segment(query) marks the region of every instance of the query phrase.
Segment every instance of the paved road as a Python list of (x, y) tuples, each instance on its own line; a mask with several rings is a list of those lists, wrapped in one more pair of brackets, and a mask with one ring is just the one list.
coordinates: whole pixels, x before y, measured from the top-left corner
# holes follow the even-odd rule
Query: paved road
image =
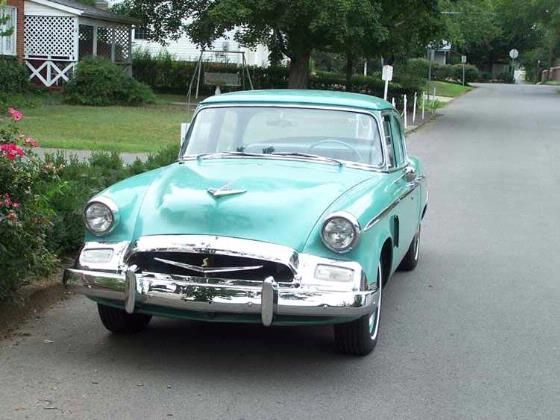
[(112, 337), (99, 325), (93, 304), (80, 297), (71, 298), (25, 326), (20, 337), (0, 343), (0, 418), (162, 418), (257, 419), (430, 418), (549, 419), (560, 417), (560, 288), (558, 247), (560, 207), (560, 95), (548, 87), (485, 85), (448, 106), (440, 117), (410, 137), (410, 150), (424, 158), (430, 178), (430, 207), (425, 225), (421, 264), (414, 273), (395, 275), (385, 292), (381, 339), (375, 353), (365, 358), (343, 357), (332, 352), (329, 328), (268, 329), (250, 326), (197, 325), (184, 321), (156, 320), (146, 333), (130, 337)]

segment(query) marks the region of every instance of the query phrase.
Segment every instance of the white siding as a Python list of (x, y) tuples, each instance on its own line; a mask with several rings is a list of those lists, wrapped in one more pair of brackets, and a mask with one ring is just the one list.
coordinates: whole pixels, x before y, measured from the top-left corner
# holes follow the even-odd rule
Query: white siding
[(49, 7), (36, 3), (31, 0), (27, 0), (24, 5), (25, 11), (25, 15), (46, 16), (76, 16), (73, 14), (53, 8)]
[[(164, 46), (158, 43), (150, 41), (133, 39), (133, 48), (150, 52), (154, 56), (161, 52), (165, 51), (172, 55), (176, 60), (189, 61), (198, 61), (200, 54), (200, 49), (187, 36), (183, 36), (175, 41), (170, 41)], [(256, 49), (252, 50), (241, 46), (234, 40), (224, 38), (220, 38), (213, 43), (212, 50), (245, 51), (245, 58), (248, 65), (269, 66), (268, 54), (269, 56), (268, 48), (263, 45), (259, 45)], [(242, 59), (240, 54), (218, 54), (214, 57), (210, 52), (204, 54), (204, 60), (207, 60), (220, 62), (241, 63)]]

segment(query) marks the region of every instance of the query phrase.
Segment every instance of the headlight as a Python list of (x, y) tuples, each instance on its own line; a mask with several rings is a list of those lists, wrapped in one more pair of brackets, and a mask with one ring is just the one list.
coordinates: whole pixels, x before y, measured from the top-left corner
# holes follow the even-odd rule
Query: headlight
[(104, 198), (99, 198), (92, 201), (86, 206), (84, 214), (86, 227), (92, 234), (99, 236), (110, 233), (116, 225), (118, 213), (117, 212), (117, 208), (112, 201)]
[(357, 244), (360, 233), (360, 227), (357, 220), (352, 215), (345, 213), (335, 213), (327, 218), (323, 225), (322, 234), (322, 239), (325, 245), (331, 250), (338, 253), (348, 252)]

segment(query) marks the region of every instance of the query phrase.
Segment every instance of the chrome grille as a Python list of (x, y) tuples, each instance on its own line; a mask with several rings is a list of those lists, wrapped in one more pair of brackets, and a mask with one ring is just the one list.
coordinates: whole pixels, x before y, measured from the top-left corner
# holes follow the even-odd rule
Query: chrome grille
[(278, 262), (252, 258), (211, 253), (150, 251), (148, 252), (138, 252), (130, 256), (127, 265), (137, 265), (139, 272), (146, 272), (199, 277), (227, 279), (262, 281), (268, 277), (272, 276), (276, 282), (293, 282), (293, 272), (289, 267)]

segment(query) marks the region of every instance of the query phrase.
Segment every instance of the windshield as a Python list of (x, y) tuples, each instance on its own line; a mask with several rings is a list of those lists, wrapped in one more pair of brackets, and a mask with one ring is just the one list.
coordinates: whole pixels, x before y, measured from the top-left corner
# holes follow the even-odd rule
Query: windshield
[(237, 153), (267, 155), (291, 155), (302, 158), (309, 157), (303, 155), (314, 155), (326, 158), (377, 166), (383, 163), (382, 147), (377, 122), (371, 115), (348, 111), (301, 108), (263, 107), (222, 107), (203, 109), (197, 115), (190, 130), (183, 156), (219, 153)]

